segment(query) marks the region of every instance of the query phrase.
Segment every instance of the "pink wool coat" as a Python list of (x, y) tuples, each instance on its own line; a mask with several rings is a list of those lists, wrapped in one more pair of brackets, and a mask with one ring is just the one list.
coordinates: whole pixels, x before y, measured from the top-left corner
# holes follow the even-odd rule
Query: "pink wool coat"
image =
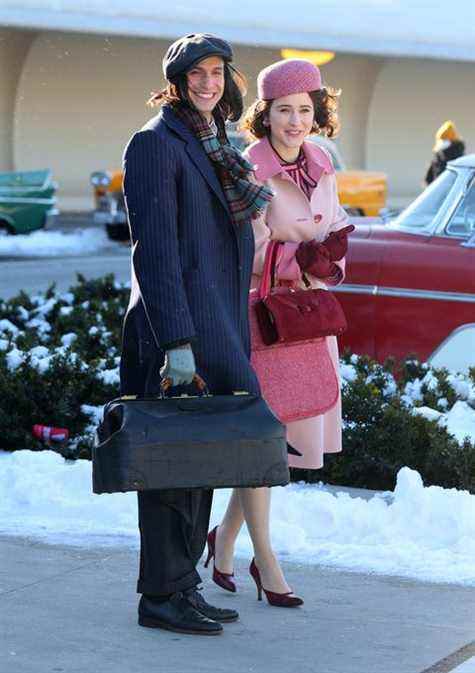
[[(267, 246), (270, 240), (284, 241), (276, 267), (277, 279), (291, 282), (304, 287), (300, 269), (294, 255), (300, 242), (315, 239), (323, 242), (331, 232), (347, 226), (347, 215), (339, 203), (334, 169), (330, 157), (324, 149), (310, 141), (303, 144), (309, 175), (318, 182), (309, 200), (297, 184), (285, 173), (266, 137), (251, 145), (244, 154), (255, 167), (255, 177), (259, 183), (266, 183), (275, 194), (264, 215), (253, 222), (256, 246), (252, 283), (252, 288), (259, 285)], [(339, 394), (336, 404), (325, 414), (293, 422), (287, 424), (287, 441), (300, 452), (302, 456), (289, 455), (289, 466), (307, 469), (317, 469), (323, 466), (323, 453), (341, 452), (341, 398)], [(338, 278), (320, 279), (306, 274), (313, 288), (323, 288), (340, 283), (344, 279), (345, 260), (336, 263), (342, 271)], [(327, 337), (325, 341), (339, 381), (339, 357), (336, 337)]]

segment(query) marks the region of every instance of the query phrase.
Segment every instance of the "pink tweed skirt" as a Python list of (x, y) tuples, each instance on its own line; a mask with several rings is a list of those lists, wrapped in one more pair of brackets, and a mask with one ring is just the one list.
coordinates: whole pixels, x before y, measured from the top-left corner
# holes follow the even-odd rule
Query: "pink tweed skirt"
[(339, 383), (333, 362), (325, 338), (314, 339), (296, 344), (278, 344), (267, 346), (263, 343), (255, 314), (254, 305), (258, 299), (258, 291), (252, 290), (250, 294), (249, 311), (251, 334), (251, 363), (258, 378), (263, 396), (279, 420), (284, 423), (300, 420), (323, 414), (335, 405), (339, 397)]

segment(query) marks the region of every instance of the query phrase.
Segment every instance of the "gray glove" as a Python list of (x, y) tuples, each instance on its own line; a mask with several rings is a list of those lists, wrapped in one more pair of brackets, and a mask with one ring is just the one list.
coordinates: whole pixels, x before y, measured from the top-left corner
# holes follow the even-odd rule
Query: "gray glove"
[(182, 346), (166, 351), (164, 366), (160, 370), (161, 379), (170, 379), (172, 387), (185, 384), (189, 384), (193, 382), (193, 378), (196, 372), (196, 367), (193, 353), (190, 344)]

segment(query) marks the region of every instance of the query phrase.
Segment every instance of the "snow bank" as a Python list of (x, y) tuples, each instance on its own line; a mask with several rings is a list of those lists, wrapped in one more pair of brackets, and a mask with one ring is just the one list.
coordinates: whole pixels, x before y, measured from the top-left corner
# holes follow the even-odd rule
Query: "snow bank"
[(447, 431), (455, 437), (459, 443), (463, 443), (464, 439), (467, 438), (473, 443), (475, 443), (475, 410), (464, 401), (458, 400), (453, 406), (451, 410), (438, 421), (446, 427)]
[[(294, 484), (273, 490), (272, 535), (275, 548), (282, 559), (355, 571), (380, 573), (436, 582), (447, 582), (475, 586), (475, 496), (465, 491), (424, 486), (418, 473), (406, 467), (400, 470), (394, 494), (378, 494), (367, 500), (321, 485)], [(95, 496), (91, 491), (91, 464), (85, 461), (68, 462), (53, 452), (18, 451), (13, 453), (0, 452), (0, 533), (37, 537), (47, 542), (86, 546), (124, 545), (138, 547), (136, 498), (134, 493)], [(216, 490), (211, 525), (218, 523), (224, 512), (229, 495), (229, 490)], [(250, 559), (252, 553), (247, 531), (243, 528), (237, 542), (236, 555)]]
[(475, 443), (475, 411), (466, 401), (458, 400), (448, 412), (443, 413), (426, 406), (414, 407), (410, 410), (412, 414), (422, 416), (429, 420), (437, 421), (443, 427), (462, 445), (465, 439), (469, 439), (473, 443)]
[(42, 257), (72, 255), (80, 255), (92, 253), (114, 245), (108, 238), (105, 231), (101, 228), (91, 228), (89, 229), (77, 229), (70, 233), (55, 231), (40, 230), (27, 235), (8, 236), (0, 237), (0, 257)]

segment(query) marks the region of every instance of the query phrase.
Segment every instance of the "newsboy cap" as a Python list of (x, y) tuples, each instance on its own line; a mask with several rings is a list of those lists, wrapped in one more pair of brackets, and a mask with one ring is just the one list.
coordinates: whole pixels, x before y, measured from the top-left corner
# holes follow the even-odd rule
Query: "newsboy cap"
[(228, 42), (210, 34), (204, 33), (193, 33), (176, 40), (168, 49), (163, 61), (163, 72), (166, 79), (170, 80), (188, 70), (192, 64), (207, 57), (214, 56), (218, 56), (227, 62), (232, 61), (233, 57), (232, 48)]

